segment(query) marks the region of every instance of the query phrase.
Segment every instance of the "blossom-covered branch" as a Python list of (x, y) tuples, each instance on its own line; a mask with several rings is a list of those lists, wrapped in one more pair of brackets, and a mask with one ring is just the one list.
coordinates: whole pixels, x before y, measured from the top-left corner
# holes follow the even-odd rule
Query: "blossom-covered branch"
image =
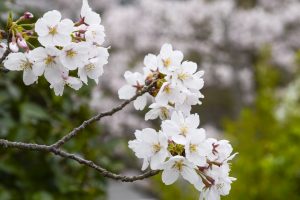
[(140, 175), (134, 176), (128, 176), (116, 174), (96, 164), (92, 161), (83, 158), (77, 155), (68, 153), (68, 152), (62, 150), (51, 146), (29, 143), (13, 142), (1, 139), (0, 140), (0, 146), (4, 148), (13, 148), (25, 150), (37, 151), (46, 152), (54, 154), (63, 158), (74, 160), (80, 164), (87, 166), (94, 169), (104, 176), (115, 180), (119, 180), (123, 182), (132, 182), (143, 179), (148, 178), (155, 175), (159, 173), (159, 171), (155, 171), (151, 170)]

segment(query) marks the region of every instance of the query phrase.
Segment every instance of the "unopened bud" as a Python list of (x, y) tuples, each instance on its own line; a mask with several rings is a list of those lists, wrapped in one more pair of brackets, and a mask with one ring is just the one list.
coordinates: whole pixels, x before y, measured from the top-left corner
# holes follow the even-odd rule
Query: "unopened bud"
[(35, 16), (33, 14), (27, 11), (27, 12), (24, 13), (23, 16), (24, 19), (31, 19)]
[(28, 47), (28, 46), (24, 38), (22, 37), (18, 37), (17, 39), (17, 43), (20, 48), (27, 49)]
[(9, 48), (13, 53), (14, 51), (14, 53), (19, 51), (19, 48), (16, 42), (13, 41), (9, 43)]

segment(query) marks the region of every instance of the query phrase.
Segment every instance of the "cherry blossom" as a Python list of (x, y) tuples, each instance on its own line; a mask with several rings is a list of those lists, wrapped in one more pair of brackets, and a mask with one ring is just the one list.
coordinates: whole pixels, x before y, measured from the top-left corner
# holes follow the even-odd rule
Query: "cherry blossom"
[(142, 158), (144, 159), (144, 163), (142, 169), (144, 170), (148, 167), (149, 163), (148, 164), (149, 160), (150, 162), (151, 169), (159, 169), (169, 154), (167, 150), (168, 145), (168, 141), (167, 136), (163, 133), (162, 132), (158, 133), (154, 130), (149, 128), (146, 128), (141, 131), (137, 131), (135, 132), (136, 140), (130, 141), (129, 142), (129, 147), (132, 148), (135, 153), (137, 157)]
[(181, 156), (175, 156), (171, 158), (165, 163), (164, 164), (162, 175), (162, 181), (167, 185), (169, 185), (173, 183), (178, 179), (179, 175), (183, 175), (181, 176), (188, 181), (193, 184), (197, 182), (198, 180), (198, 176), (195, 170), (194, 169), (194, 165), (191, 163), (185, 158)]
[(12, 71), (23, 71), (23, 80), (25, 84), (26, 85), (30, 85), (37, 81), (38, 77), (38, 76), (35, 75), (32, 68), (33, 64), (33, 58), (31, 54), (29, 53), (23, 53), (19, 52), (17, 53), (13, 53), (9, 54), (4, 63), (4, 67)]
[(37, 33), (39, 37), (38, 38), (39, 42), (44, 46), (63, 46), (68, 45), (71, 41), (71, 34), (73, 30), (73, 22), (69, 19), (67, 19), (61, 20), (61, 15), (59, 11), (53, 10), (54, 11), (49, 11), (43, 15), (43, 17), (39, 19), (38, 20), (35, 25), (35, 30)]

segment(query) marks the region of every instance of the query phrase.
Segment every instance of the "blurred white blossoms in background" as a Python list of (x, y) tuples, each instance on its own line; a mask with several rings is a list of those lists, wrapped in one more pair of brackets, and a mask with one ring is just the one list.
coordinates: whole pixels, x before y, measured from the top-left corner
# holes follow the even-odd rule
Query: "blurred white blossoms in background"
[[(104, 28), (100, 23), (101, 21), (100, 15), (92, 11), (88, 4), (88, 0), (83, 0), (80, 18), (78, 22), (74, 23), (69, 19), (61, 19), (61, 13), (55, 10), (47, 12), (35, 23), (34, 30), (37, 35), (38, 42), (45, 47), (31, 47), (31, 50), (27, 45), (28, 41), (24, 39), (33, 34), (33, 30), (26, 30), (22, 28), (22, 24), (15, 24), (16, 27), (21, 28), (22, 31), (14, 30), (16, 36), (10, 44), (10, 49), (14, 52), (9, 55), (4, 62), (4, 66), (9, 70), (24, 71), (23, 79), (26, 86), (38, 81), (38, 77), (44, 75), (46, 80), (50, 83), (50, 88), (53, 88), (56, 95), (62, 95), (64, 90), (64, 86), (67, 85), (76, 90), (82, 88), (82, 82), (88, 85), (88, 78), (92, 79), (98, 84), (99, 78), (103, 73), (103, 67), (107, 62), (109, 54), (107, 48), (102, 47), (105, 37)], [(73, 70), (77, 70), (78, 77), (74, 77), (74, 72), (71, 77), (69, 74)], [(7, 47), (1, 43), (1, 47), (0, 54), (3, 54), (3, 50)], [(28, 19), (28, 13), (25, 13), (22, 20)], [(18, 52), (20, 47), (26, 52)]]
[[(206, 138), (206, 134), (204, 128), (199, 128), (200, 122), (199, 114), (190, 114), (192, 105), (201, 104), (200, 100), (203, 96), (200, 91), (204, 84), (202, 77), (204, 73), (203, 71), (197, 71), (197, 64), (189, 61), (183, 61), (183, 54), (179, 51), (174, 51), (170, 44), (164, 44), (158, 56), (151, 54), (147, 55), (144, 60), (145, 67), (142, 74), (137, 72), (132, 73), (128, 71), (124, 74), (127, 84), (118, 90), (120, 99), (130, 99), (139, 92), (146, 86), (155, 81), (155, 85), (147, 95), (152, 99), (153, 103), (149, 106), (150, 110), (145, 114), (145, 120), (158, 118), (162, 119), (161, 128), (158, 132), (156, 130), (147, 128), (140, 131), (135, 132), (136, 139), (129, 142), (129, 146), (135, 153), (137, 157), (143, 159), (142, 171), (150, 165), (151, 170), (163, 170), (162, 175), (162, 180), (167, 186), (173, 183), (181, 176), (196, 187), (201, 192), (200, 199), (211, 200), (218, 200), (221, 196), (228, 195), (232, 182), (236, 179), (229, 176), (230, 168), (228, 162), (237, 154), (232, 154), (233, 149), (227, 140), (222, 140), (218, 141), (212, 138)], [(135, 101), (135, 109), (143, 109), (146, 105), (146, 97), (144, 94), (138, 102)]]

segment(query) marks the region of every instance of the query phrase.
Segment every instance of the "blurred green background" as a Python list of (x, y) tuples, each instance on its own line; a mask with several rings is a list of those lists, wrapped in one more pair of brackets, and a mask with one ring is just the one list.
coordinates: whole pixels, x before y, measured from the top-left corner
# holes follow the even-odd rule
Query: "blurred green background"
[[(251, 56), (254, 100), (250, 103), (244, 104), (236, 112), (235, 103), (229, 95), (227, 90), (218, 90), (213, 87), (206, 87), (203, 92), (206, 97), (201, 107), (195, 108), (204, 123), (211, 119), (211, 111), (222, 114), (217, 115), (216, 126), (224, 132), (218, 137), (230, 140), (235, 151), (240, 152), (232, 164), (232, 176), (238, 179), (233, 183), (230, 195), (221, 199), (244, 200), (281, 200), (285, 199), (294, 200), (300, 199), (300, 55), (296, 47), (294, 55), (295, 69), (292, 73), (287, 73), (272, 62), (272, 45), (261, 45), (258, 51)], [(78, 93), (66, 88), (63, 97), (56, 97), (44, 80), (40, 80), (38, 84), (27, 87), (22, 82), (22, 74), (14, 73), (0, 74), (0, 137), (10, 140), (50, 144), (67, 133), (84, 120), (96, 113), (89, 106), (94, 84), (84, 87)], [(108, 181), (93, 170), (71, 161), (58, 158), (52, 155), (36, 152), (0, 149), (0, 200), (22, 200), (85, 199), (89, 200), (100, 199), (107, 199)], [(77, 153), (100, 164), (105, 167), (116, 172), (123, 172), (128, 166), (137, 169), (141, 166), (137, 162), (133, 163), (134, 155), (126, 148), (128, 137), (107, 137), (106, 133), (99, 124), (93, 124), (74, 140), (64, 146), (68, 151)], [(173, 199), (184, 200), (198, 199), (199, 193), (187, 183), (179, 182), (171, 186), (164, 186), (159, 176), (150, 179), (150, 185), (145, 188), (146, 193), (156, 199), (169, 200)], [(253, 0), (238, 0), (236, 4), (245, 9), (253, 8), (257, 2)], [(0, 12), (5, 14), (8, 9), (6, 1), (0, 1)], [(191, 61), (199, 59), (197, 54), (187, 55)], [(116, 150), (125, 150), (125, 155), (119, 156)], [(1, 24), (3, 28), (5, 22), (3, 16)], [(20, 14), (21, 9), (17, 9), (16, 14)], [(36, 17), (41, 14), (36, 12)]]

